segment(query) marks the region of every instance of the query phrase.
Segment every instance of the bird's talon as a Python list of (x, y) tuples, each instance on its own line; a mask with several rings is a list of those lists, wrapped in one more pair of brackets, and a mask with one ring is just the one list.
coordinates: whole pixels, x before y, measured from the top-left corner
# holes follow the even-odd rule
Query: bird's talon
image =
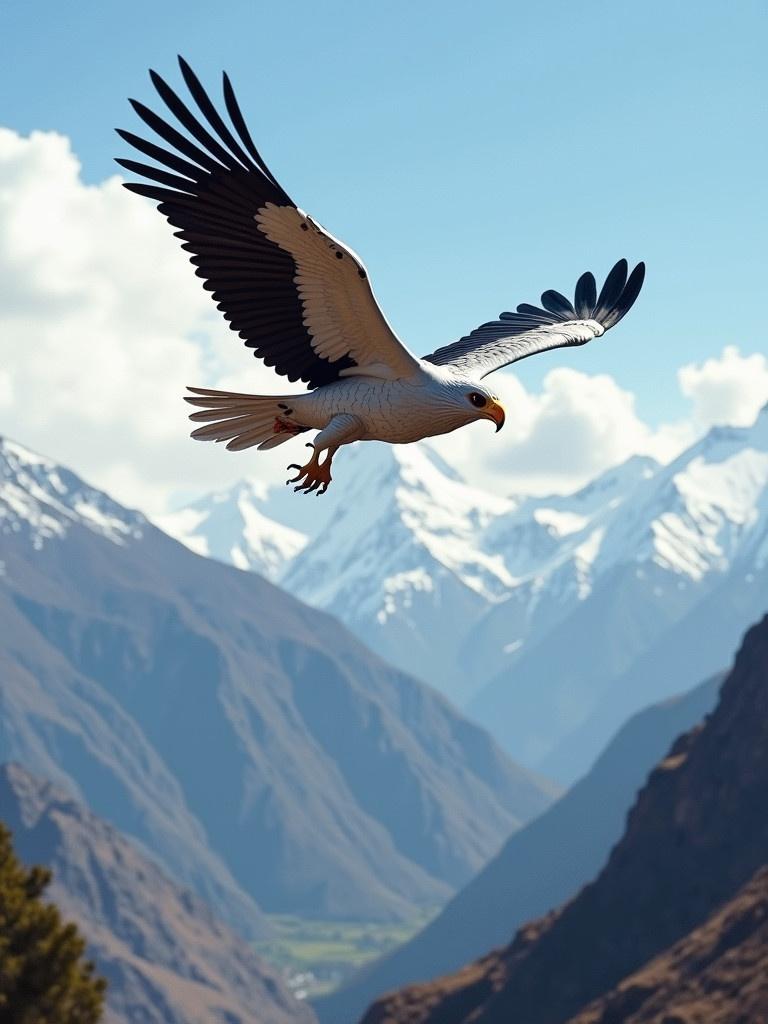
[[(316, 448), (309, 462), (304, 467), (294, 464), (288, 465), (288, 470), (297, 470), (297, 475), (286, 480), (286, 484), (296, 484), (293, 492), (315, 493), (319, 495), (325, 493), (331, 481), (330, 466), (331, 456), (327, 457), (321, 464)], [(308, 443), (308, 446), (314, 449), (314, 445)]]

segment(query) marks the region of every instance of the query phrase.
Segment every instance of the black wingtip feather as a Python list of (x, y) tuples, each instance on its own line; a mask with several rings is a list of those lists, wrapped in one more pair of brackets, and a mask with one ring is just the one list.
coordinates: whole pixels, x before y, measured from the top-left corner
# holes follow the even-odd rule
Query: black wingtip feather
[(579, 319), (588, 319), (596, 306), (597, 296), (597, 290), (595, 277), (589, 270), (580, 276), (575, 289), (574, 308)]
[(551, 289), (544, 292), (541, 296), (541, 300), (542, 304), (549, 312), (563, 320), (575, 319), (576, 315), (574, 308), (566, 297), (557, 291)]
[(627, 260), (622, 257), (614, 266), (609, 273), (598, 296), (597, 303), (592, 315), (593, 319), (601, 323), (603, 319), (612, 308), (618, 300), (627, 281), (628, 265)]
[[(551, 322), (551, 314), (546, 310), (527, 303), (521, 303), (515, 308), (518, 314), (534, 316), (542, 318), (543, 322)], [(515, 315), (510, 313), (505, 315), (511, 318)]]
[(198, 107), (211, 126), (230, 151), (246, 168), (260, 170), (236, 140), (218, 112), (198, 78), (190, 66), (180, 55), (178, 59), (183, 79)]
[(185, 128), (210, 155), (225, 167), (231, 170), (238, 166), (238, 161), (203, 127), (195, 116), (174, 91), (159, 74), (150, 69), (150, 77), (154, 86), (160, 97), (168, 108)]
[(253, 141), (243, 116), (228, 74), (224, 71), (222, 75), (223, 89), (225, 104), (231, 120), (242, 143), (264, 173), (275, 186), (279, 188), (276, 180), (261, 156)]
[(645, 262), (640, 262), (634, 269), (628, 279), (617, 301), (601, 322), (606, 330), (616, 325), (626, 314), (633, 305), (639, 294), (645, 279)]
[[(645, 277), (645, 264), (640, 262), (627, 279), (628, 263), (622, 258), (611, 268), (598, 297), (595, 276), (590, 272), (585, 272), (577, 281), (573, 306), (561, 293), (551, 290), (544, 292), (541, 298), (544, 309), (524, 302), (516, 307), (517, 313), (501, 313), (499, 320), (514, 333), (520, 333), (538, 326), (544, 326), (573, 319), (595, 319), (607, 330), (621, 320), (637, 299)], [(476, 330), (492, 329), (493, 324), (486, 324)]]
[(215, 160), (206, 152), (195, 145), (153, 111), (142, 103), (131, 98), (129, 102), (138, 116), (167, 143), (209, 172), (214, 173), (223, 169), (222, 164)]
[(152, 199), (159, 203), (167, 201), (169, 197), (173, 197), (176, 193), (170, 190), (140, 183), (128, 182), (124, 182), (123, 187), (132, 192), (144, 197)]

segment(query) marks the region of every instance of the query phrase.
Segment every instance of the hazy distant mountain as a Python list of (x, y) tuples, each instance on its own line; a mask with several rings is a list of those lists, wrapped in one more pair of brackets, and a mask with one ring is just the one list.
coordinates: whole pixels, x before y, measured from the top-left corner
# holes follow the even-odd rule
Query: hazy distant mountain
[[(582, 774), (622, 721), (649, 701), (670, 695), (656, 684), (692, 686), (727, 662), (743, 622), (759, 616), (768, 578), (768, 410), (749, 428), (716, 427), (666, 468), (639, 456), (605, 472), (574, 495), (502, 499), (467, 486), (425, 446), (388, 447), (364, 444), (345, 454), (317, 525), (300, 524), (309, 541), (280, 571), (280, 583), (312, 605), (332, 611), (378, 652), (449, 694), (490, 730), (515, 758), (569, 783)], [(298, 526), (283, 491), (264, 496), (263, 513), (281, 524)], [(697, 630), (707, 637), (682, 676), (687, 652), (684, 636)], [(220, 545), (222, 552), (243, 547), (243, 530), (233, 530)], [(722, 614), (714, 614), (713, 592), (718, 591)], [(673, 657), (676, 671), (659, 671)]]
[(304, 533), (276, 521), (266, 514), (267, 490), (256, 481), (242, 481), (229, 489), (213, 493), (173, 513), (156, 518), (155, 523), (167, 533), (182, 540), (192, 551), (244, 569), (255, 571), (273, 581), (279, 578), (287, 563), (292, 560), (307, 543), (308, 538)]
[(504, 1024), (517, 1020), (532, 1024), (662, 1021), (759, 1021), (768, 1013), (768, 987), (759, 980), (768, 962), (768, 933), (765, 924), (768, 818), (764, 813), (768, 776), (768, 616), (747, 633), (733, 669), (723, 684), (719, 703), (705, 723), (680, 737), (650, 776), (628, 818), (626, 830), (598, 877), (562, 908), (524, 926), (510, 944), (447, 977), (387, 996), (372, 1006), (363, 1021), (367, 1024)]
[[(333, 612), (362, 639), (391, 662), (429, 682), (460, 703), (468, 700), (483, 682), (509, 662), (510, 653), (523, 643), (518, 633), (545, 630), (584, 595), (589, 552), (582, 535), (591, 527), (597, 528), (657, 466), (651, 458), (636, 457), (605, 474), (575, 495), (539, 499), (498, 497), (469, 486), (437, 454), (424, 445), (396, 446), (368, 443), (349, 450), (335, 472), (334, 489), (320, 502), (317, 523), (298, 518), (279, 489), (266, 493), (258, 483), (245, 481), (226, 492), (213, 494), (158, 523), (196, 551), (244, 567), (242, 552), (253, 546), (245, 523), (255, 519), (268, 534), (268, 522), (298, 526), (309, 540), (272, 575), (284, 587), (313, 606)], [(550, 574), (543, 588), (541, 573)], [(510, 629), (518, 630), (510, 642)]]
[[(346, 451), (334, 471), (334, 485), (329, 494), (311, 505), (312, 521), (302, 524), (310, 541), (282, 559), (282, 568), (270, 576), (307, 603), (334, 613), (371, 647), (396, 666), (436, 685), (442, 692), (455, 699), (467, 698), (483, 676), (474, 671), (456, 671), (456, 655), (462, 640), (490, 603), (499, 599), (514, 582), (500, 558), (486, 554), (482, 545), (483, 531), (494, 518), (513, 507), (513, 503), (469, 487), (424, 445), (394, 446), (368, 442)], [(265, 515), (286, 523), (285, 495), (277, 490), (266, 495), (257, 483), (244, 482), (224, 494), (214, 494), (158, 523), (193, 549), (245, 567), (241, 553), (254, 545), (245, 524), (260, 515), (259, 530), (263, 533)]]
[(76, 921), (89, 943), (89, 955), (96, 960), (98, 972), (109, 980), (107, 1021), (117, 1024), (311, 1024), (314, 1014), (292, 996), (276, 973), (255, 955), (247, 943), (219, 922), (201, 900), (172, 881), (123, 836), (53, 785), (35, 778), (17, 764), (0, 766), (0, 819), (11, 828), (17, 853), (27, 864), (43, 864), (53, 869), (53, 882), (45, 894), (61, 908), (66, 918)]
[(280, 583), (313, 606), (330, 610), (376, 651), (400, 667), (434, 684), (453, 699), (466, 699), (481, 678), (474, 668), (457, 671), (456, 658), (460, 642), (489, 605), (500, 599), (514, 582), (501, 560), (483, 550), (483, 533), (494, 519), (514, 506), (510, 501), (473, 489), (446, 468), (425, 446), (369, 444), (351, 452), (334, 485), (345, 490), (330, 521), (284, 570)]
[[(549, 737), (549, 751), (530, 761), (565, 782), (581, 774), (620, 722), (646, 701), (665, 697), (670, 685), (688, 686), (728, 664), (746, 622), (757, 620), (768, 608), (768, 408), (751, 428), (717, 428), (642, 486), (606, 533), (601, 546), (612, 564), (598, 579), (590, 596), (550, 633), (546, 639), (488, 687), (471, 709), (482, 723), (505, 722), (494, 734), (522, 752), (522, 742), (511, 737), (510, 730), (537, 729)], [(531, 687), (537, 695), (530, 712), (511, 695), (513, 683), (517, 694)]]
[(568, 779), (583, 773), (595, 748), (605, 741), (629, 708), (635, 707), (639, 693), (651, 699), (663, 698), (667, 693), (670, 674), (685, 684), (711, 671), (713, 665), (728, 665), (743, 629), (743, 622), (754, 621), (768, 606), (768, 563), (746, 552), (720, 580), (707, 590), (706, 594), (690, 611), (663, 633), (603, 695), (594, 711), (576, 731), (567, 735), (542, 763), (542, 769), (561, 779)]
[(388, 918), (411, 914), (414, 906), (439, 902), (481, 867), (510, 832), (548, 805), (554, 789), (511, 763), (485, 734), (424, 686), (381, 662), (335, 622), (251, 574), (196, 556), (145, 521), (84, 484), (75, 475), (9, 441), (0, 446), (0, 527), (3, 567), (0, 583), (0, 700), (0, 755), (68, 787), (100, 815), (143, 842), (177, 878), (192, 886), (238, 927), (258, 916), (253, 900), (270, 910), (354, 918)]
[(597, 874), (623, 830), (627, 812), (651, 769), (669, 748), (675, 737), (702, 720), (715, 704), (723, 676), (716, 676), (687, 693), (641, 711), (622, 727), (587, 775), (542, 815), (514, 834), (491, 862), (455, 896), (438, 917), (409, 942), (361, 971), (338, 991), (316, 1001), (315, 1009), (322, 1024), (354, 1024), (374, 998), (397, 987), (442, 975), (508, 941), (515, 930), (527, 921), (560, 905)]

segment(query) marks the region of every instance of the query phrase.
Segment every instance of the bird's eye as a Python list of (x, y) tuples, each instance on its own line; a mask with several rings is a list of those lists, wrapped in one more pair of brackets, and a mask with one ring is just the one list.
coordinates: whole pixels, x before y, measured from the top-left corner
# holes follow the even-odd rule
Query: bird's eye
[(486, 397), (477, 392), (473, 392), (468, 395), (469, 400), (473, 406), (479, 409), (485, 407), (487, 403)]

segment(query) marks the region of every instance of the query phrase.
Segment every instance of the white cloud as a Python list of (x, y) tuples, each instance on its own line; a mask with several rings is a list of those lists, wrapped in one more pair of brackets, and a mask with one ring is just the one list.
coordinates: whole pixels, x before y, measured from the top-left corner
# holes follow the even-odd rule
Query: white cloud
[(693, 414), (696, 422), (704, 426), (719, 424), (747, 425), (753, 422), (758, 412), (768, 401), (768, 358), (761, 354), (742, 356), (736, 346), (730, 345), (725, 347), (720, 357), (707, 359), (702, 365), (690, 364), (682, 367), (678, 372), (678, 380), (682, 393), (693, 402)]
[(476, 443), (484, 423), (436, 441), (435, 445), (444, 457), (453, 461), (474, 481), (501, 492), (527, 492), (542, 493), (575, 489), (598, 473), (636, 453), (650, 454), (661, 461), (668, 461), (695, 438), (692, 425), (684, 423), (665, 425), (653, 431), (636, 413), (634, 395), (623, 389), (608, 375), (590, 375), (568, 368), (558, 368), (546, 375), (540, 394), (527, 392), (519, 380), (508, 371), (499, 375), (497, 388), (507, 413), (502, 445)]
[(435, 445), (443, 456), (457, 464), (470, 479), (505, 493), (566, 491), (579, 487), (598, 473), (636, 453), (648, 454), (667, 463), (713, 424), (750, 425), (768, 398), (768, 359), (762, 354), (742, 355), (733, 345), (725, 347), (721, 355), (697, 364), (686, 364), (677, 372), (681, 394), (693, 404), (690, 417), (652, 429), (636, 413), (634, 396), (608, 375), (590, 376), (569, 368), (554, 369), (544, 379), (540, 393), (528, 393), (510, 370), (499, 375), (499, 392), (508, 414), (504, 446), (476, 443), (483, 425), (473, 426), (474, 438), (469, 431), (436, 440)]
[(191, 444), (182, 394), (184, 384), (215, 386), (239, 365), (239, 389), (280, 391), (277, 375), (252, 359), (250, 373), (240, 342), (227, 329), (165, 223), (150, 204), (125, 191), (116, 176), (95, 187), (82, 184), (79, 165), (64, 136), (34, 131), (28, 139), (0, 128), (0, 430), (78, 469), (99, 485), (112, 488), (119, 500), (153, 509), (162, 508), (175, 489), (217, 486), (253, 468), (246, 456), (237, 467), (218, 449), (213, 460), (208, 446)]

